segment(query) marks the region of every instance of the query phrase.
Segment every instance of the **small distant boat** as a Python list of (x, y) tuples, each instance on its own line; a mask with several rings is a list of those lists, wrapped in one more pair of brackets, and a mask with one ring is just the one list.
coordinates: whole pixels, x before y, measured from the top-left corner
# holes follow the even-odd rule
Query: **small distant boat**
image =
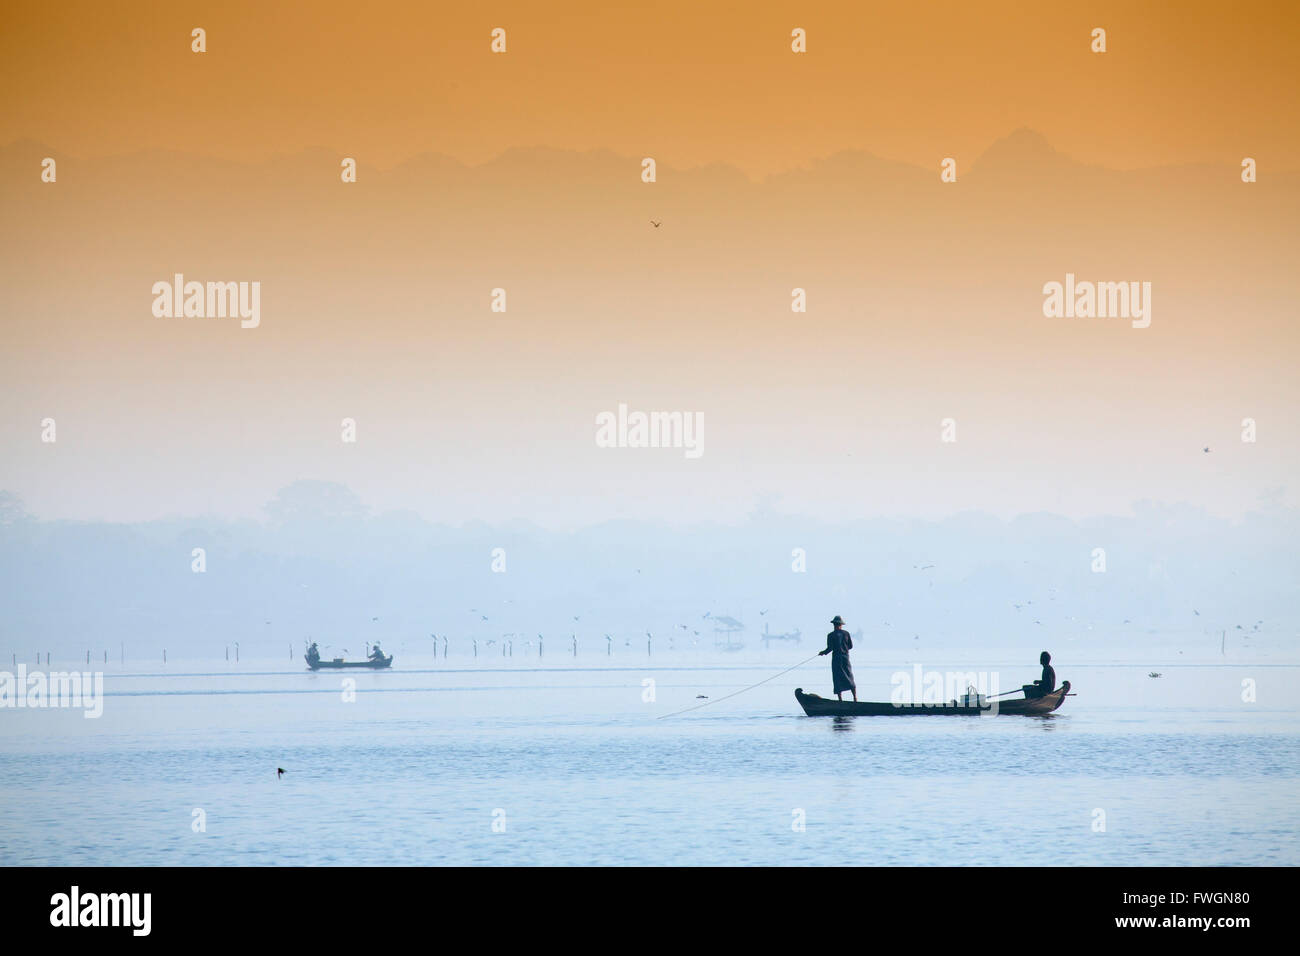
[(1038, 698), (1021, 698), (989, 702), (984, 707), (961, 704), (956, 701), (940, 704), (908, 704), (898, 705), (888, 702), (861, 702), (827, 699), (815, 694), (805, 694), (800, 687), (795, 692), (796, 698), (807, 716), (891, 716), (924, 715), (974, 716), (989, 712), (996, 703), (996, 715), (1045, 715), (1059, 708), (1070, 691), (1070, 681), (1065, 681), (1056, 691)]
[(763, 632), (759, 635), (763, 641), (765, 648), (770, 646), (771, 641), (777, 641), (797, 643), (801, 642), (801, 631), (797, 629), (791, 632), (781, 633), (776, 633), (770, 632), (768, 624), (765, 622)]
[(308, 667), (312, 670), (325, 669), (352, 669), (356, 668), (371, 669), (382, 669), (390, 667), (393, 661), (393, 655), (385, 657), (362, 661), (347, 661), (342, 658), (335, 658), (331, 660), (310, 657), (306, 658)]

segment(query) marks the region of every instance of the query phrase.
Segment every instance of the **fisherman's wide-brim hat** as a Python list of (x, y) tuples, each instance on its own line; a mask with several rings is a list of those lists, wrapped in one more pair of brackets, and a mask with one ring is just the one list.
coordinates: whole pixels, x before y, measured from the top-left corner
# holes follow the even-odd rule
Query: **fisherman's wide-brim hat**
[(838, 614), (832, 619), (831, 623), (837, 625), (841, 625), (845, 623), (842, 618)]

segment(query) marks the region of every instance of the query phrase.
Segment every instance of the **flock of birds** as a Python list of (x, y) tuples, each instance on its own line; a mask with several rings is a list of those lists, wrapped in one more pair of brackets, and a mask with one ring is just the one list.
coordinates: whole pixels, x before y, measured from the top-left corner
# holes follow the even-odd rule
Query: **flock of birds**
[[(679, 630), (692, 636), (691, 646), (698, 645), (701, 633), (699, 629), (687, 623), (678, 623), (674, 629), (674, 634)], [(1245, 639), (1259, 632), (1264, 620), (1257, 620), (1248, 630), (1245, 625), (1236, 624), (1233, 629), (1242, 632)], [(1011, 602), (1010, 606), (1018, 612), (1036, 606), (1032, 599)], [(487, 623), (492, 619), (478, 608), (471, 608), (468, 612), (478, 616), (479, 623)], [(517, 633), (510, 632), (500, 635), (500, 644), (512, 644)], [(448, 641), (448, 636), (434, 633), (429, 635), (436, 642), (442, 639), (445, 653)], [(1082, 620), (1072, 615), (1065, 615), (1064, 620), (1076, 625), (1083, 624)], [(499, 646), (496, 637), (483, 640), (485, 648)], [(612, 633), (602, 633), (609, 648), (617, 638)], [(935, 564), (912, 565), (914, 570), (923, 571), (933, 569)], [(1049, 588), (1049, 601), (1055, 601), (1056, 588)], [(705, 612), (701, 617), (701, 622), (713, 618), (712, 612)], [(770, 608), (757, 609), (760, 617), (766, 617)], [(647, 641), (653, 641), (655, 635), (650, 631), (644, 631)], [(1032, 624), (1044, 627), (1040, 617), (1034, 617)], [(572, 620), (576, 625), (582, 621), (581, 615), (573, 615)], [(631, 637), (625, 636), (624, 647), (631, 647)], [(544, 640), (544, 634), (538, 633), (537, 638), (539, 647)], [(881, 621), (881, 627), (892, 628), (890, 621)], [(525, 647), (531, 648), (534, 642), (530, 639), (523, 642)], [(1132, 625), (1132, 619), (1124, 618), (1121, 625)], [(1201, 616), (1200, 610), (1192, 608), (1192, 614), (1197, 617)], [(1155, 679), (1163, 675), (1152, 671), (1149, 676)], [(669, 636), (670, 648), (675, 648), (673, 637)], [(1094, 624), (1085, 624), (1086, 630), (1093, 630)], [(919, 641), (919, 634), (913, 634), (913, 641)], [(374, 615), (371, 622), (379, 622), (380, 618)], [(507, 599), (506, 604), (513, 603)], [(1179, 654), (1185, 653), (1179, 649)]]
[[(698, 628), (687, 623), (677, 623), (674, 628), (673, 635), (680, 629), (683, 637), (690, 634), (692, 646), (698, 645), (701, 633)], [(1039, 613), (1037, 609), (1046, 606), (1031, 599), (1010, 602), (1010, 606), (1017, 612), (1033, 609), (1030, 614)], [(1263, 623), (1262, 618), (1249, 628), (1242, 624), (1235, 624), (1233, 630), (1243, 632), (1243, 637), (1247, 639), (1259, 631)], [(1063, 620), (1074, 626), (1082, 625), (1089, 631), (1094, 630), (1094, 625), (1072, 615), (1065, 615)], [(477, 615), (479, 624), (490, 623), (491, 617), (478, 608), (470, 608), (469, 613)], [(913, 570), (923, 572), (935, 569), (937, 565), (933, 563), (911, 565)], [(500, 636), (502, 643), (513, 643), (516, 633), (505, 633)], [(612, 633), (602, 633), (609, 648), (617, 638)], [(448, 640), (446, 635), (430, 634), (434, 641), (443, 640), (445, 653)], [(1058, 589), (1052, 586), (1048, 591), (1048, 601), (1055, 601)], [(1032, 622), (1035, 626), (1045, 627), (1041, 615), (1033, 617)], [(498, 645), (497, 639), (486, 639), (483, 644), (487, 647), (494, 647)], [(706, 621), (712, 618), (712, 612), (704, 612), (699, 620)], [(760, 617), (766, 617), (770, 608), (757, 609)], [(646, 641), (654, 641), (653, 632), (645, 631)], [(572, 620), (576, 625), (582, 621), (581, 615), (573, 615)], [(631, 637), (624, 637), (624, 647), (631, 647)], [(1132, 625), (1132, 619), (1124, 618), (1120, 625)], [(881, 621), (881, 627), (892, 628), (890, 621)], [(523, 642), (525, 647), (531, 648), (534, 642), (530, 639)], [(1200, 610), (1193, 608), (1191, 613), (1196, 617), (1201, 617)], [(539, 632), (537, 638), (539, 646), (545, 637)], [(670, 647), (675, 648), (673, 636), (669, 636)], [(1152, 672), (1149, 676), (1153, 678), (1161, 677), (1160, 673)], [(920, 635), (914, 632), (913, 641), (920, 641)], [(372, 616), (372, 622), (379, 622), (379, 616)], [(643, 569), (636, 568), (634, 573), (641, 574)], [(1210, 448), (1206, 445), (1203, 452), (1210, 453)], [(509, 599), (505, 599), (504, 604), (514, 603)], [(930, 579), (929, 586), (934, 587), (934, 581)], [(651, 220), (656, 227), (661, 223)]]

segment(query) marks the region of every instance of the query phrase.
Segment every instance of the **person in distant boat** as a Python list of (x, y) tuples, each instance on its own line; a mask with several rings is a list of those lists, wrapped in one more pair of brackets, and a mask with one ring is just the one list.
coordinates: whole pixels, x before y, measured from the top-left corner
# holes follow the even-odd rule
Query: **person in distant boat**
[(1040, 655), (1040, 663), (1043, 669), (1041, 679), (1022, 687), (1026, 698), (1039, 698), (1051, 693), (1056, 689), (1056, 677), (1054, 669), (1050, 665), (1051, 655), (1044, 650)]
[(375, 661), (385, 659), (385, 655), (380, 648), (378, 643), (373, 645), (373, 649), (369, 656), (369, 660)]
[(312, 642), (307, 652), (306, 657), (308, 661), (319, 661), (320, 657), (316, 642)]
[(844, 620), (837, 614), (831, 622), (835, 629), (827, 635), (827, 648), (819, 652), (819, 656), (831, 655), (831, 665), (835, 691), (838, 699), (842, 700), (842, 693), (847, 690), (852, 692), (853, 700), (857, 701), (856, 688), (848, 652), (852, 647), (851, 635), (843, 628)]

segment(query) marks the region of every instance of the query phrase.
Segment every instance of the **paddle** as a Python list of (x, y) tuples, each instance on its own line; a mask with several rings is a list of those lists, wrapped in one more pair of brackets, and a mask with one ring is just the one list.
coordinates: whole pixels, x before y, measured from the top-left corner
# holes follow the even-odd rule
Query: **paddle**
[(1023, 688), (1017, 688), (1012, 690), (987, 697), (986, 699), (994, 699), (999, 697), (1006, 696), (1012, 694), (1021, 693), (1023, 690)]
[[(1019, 693), (1023, 692), (1023, 688), (1019, 688), (991, 696), (986, 699), (993, 699), (1011, 694)], [(1078, 696), (1074, 693), (1069, 693), (1064, 696)]]

